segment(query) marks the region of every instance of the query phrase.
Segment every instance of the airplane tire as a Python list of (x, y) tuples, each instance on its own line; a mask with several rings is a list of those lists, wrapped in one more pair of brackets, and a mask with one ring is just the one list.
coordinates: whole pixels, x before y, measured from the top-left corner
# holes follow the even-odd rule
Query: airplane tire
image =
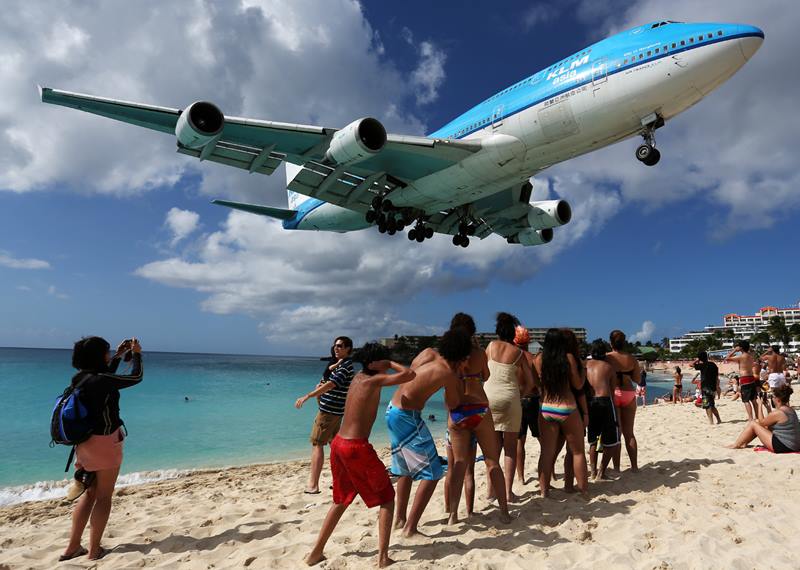
[(392, 233), (397, 231), (397, 223), (393, 217), (389, 217), (386, 223), (387, 230)]
[(464, 236), (463, 236), (460, 243), (461, 247), (466, 248), (469, 246), (470, 241), (468, 237)]
[(378, 224), (378, 231), (381, 233), (386, 233), (387, 229), (385, 224), (380, 222)]
[(420, 231), (417, 231), (416, 234), (416, 238), (415, 238), (418, 243), (422, 243), (425, 239), (425, 237), (424, 232)]
[(430, 227), (426, 227), (424, 231), (424, 234), (425, 238), (429, 239), (433, 237), (434, 233), (433, 229)]
[(388, 235), (395, 235), (396, 231), (395, 229), (388, 229), (387, 231)]
[(412, 241), (414, 241), (415, 240), (417, 236), (416, 231), (413, 227), (408, 233), (408, 239)]
[(640, 161), (646, 164), (649, 159), (655, 150), (654, 147), (647, 144), (643, 144), (636, 148), (636, 158)]
[(400, 232), (404, 231), (405, 227), (405, 225), (402, 220), (398, 220), (396, 230), (397, 228), (397, 232)]
[(657, 149), (653, 148), (651, 153), (647, 160), (643, 161), (645, 165), (650, 166), (654, 166), (659, 162), (660, 158), (660, 153)]
[(388, 212), (394, 209), (394, 207), (391, 201), (387, 199), (382, 201), (382, 209), (386, 212)]
[(381, 209), (381, 207), (383, 200), (381, 196), (375, 196), (372, 200), (371, 204), (373, 209), (377, 211)]
[(380, 212), (377, 216), (376, 220), (378, 224), (383, 224), (384, 226), (387, 222), (387, 218), (385, 214)]
[(457, 234), (453, 236), (452, 241), (453, 245), (458, 246), (461, 244), (461, 235), (459, 234)]
[(367, 223), (371, 224), (375, 222), (377, 217), (377, 214), (375, 210), (368, 210), (368, 211), (365, 216), (365, 219)]

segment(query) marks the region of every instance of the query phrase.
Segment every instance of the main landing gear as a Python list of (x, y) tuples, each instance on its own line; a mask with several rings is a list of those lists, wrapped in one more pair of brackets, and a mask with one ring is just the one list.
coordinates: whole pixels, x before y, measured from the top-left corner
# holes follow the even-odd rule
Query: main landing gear
[(366, 222), (370, 224), (377, 224), (379, 233), (386, 233), (393, 235), (398, 232), (402, 232), (410, 222), (403, 213), (394, 207), (391, 201), (380, 196), (375, 196), (372, 201), (371, 209), (366, 212), (365, 217)]
[(662, 125), (664, 120), (659, 118), (659, 122), (649, 124), (641, 134), (644, 139), (644, 144), (640, 145), (636, 150), (636, 157), (639, 161), (648, 166), (653, 166), (659, 162), (661, 156), (659, 151), (655, 147), (655, 129)]
[(462, 221), (459, 223), (458, 232), (452, 239), (452, 244), (465, 248), (469, 246), (470, 241), (468, 236), (473, 236), (476, 231), (476, 225)]
[(412, 241), (416, 240), (418, 243), (422, 243), (425, 239), (429, 239), (433, 237), (434, 233), (433, 228), (426, 226), (420, 218), (417, 222), (414, 228), (410, 229), (408, 233), (408, 239)]

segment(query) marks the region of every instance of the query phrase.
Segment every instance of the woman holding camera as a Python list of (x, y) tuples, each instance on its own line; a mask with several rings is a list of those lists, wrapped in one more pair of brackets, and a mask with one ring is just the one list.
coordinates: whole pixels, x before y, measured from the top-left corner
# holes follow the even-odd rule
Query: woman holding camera
[[(141, 346), (136, 338), (121, 342), (112, 358), (109, 343), (101, 337), (86, 337), (75, 343), (73, 351), (72, 364), (79, 372), (72, 378), (72, 385), (81, 387), (81, 401), (89, 410), (92, 421), (92, 436), (76, 447), (76, 482), (77, 492), (69, 491), (73, 498), (82, 495), (73, 512), (70, 541), (59, 561), (68, 560), (88, 553), (90, 560), (98, 560), (109, 552), (99, 545), (110, 514), (112, 497), (122, 460), (122, 450), (124, 437), (123, 424), (119, 414), (119, 390), (138, 384), (142, 379)], [(133, 362), (130, 375), (115, 375), (121, 359)], [(81, 539), (85, 526), (91, 520), (89, 550), (81, 547)]]

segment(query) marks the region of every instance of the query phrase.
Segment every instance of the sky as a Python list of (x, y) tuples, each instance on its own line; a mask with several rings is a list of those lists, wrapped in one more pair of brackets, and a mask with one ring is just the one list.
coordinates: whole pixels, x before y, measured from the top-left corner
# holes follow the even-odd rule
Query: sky
[[(618, 328), (642, 343), (720, 322), (725, 312), (751, 313), (766, 305), (789, 306), (800, 302), (797, 217), (800, 207), (796, 144), (796, 32), (800, 7), (790, 0), (591, 2), (388, 2), (243, 0), (235, 2), (63, 2), (56, 11), (49, 2), (12, 0), (0, 14), (0, 287), (0, 346), (66, 348), (83, 335), (98, 334), (113, 342), (136, 335), (149, 350), (292, 355), (326, 354), (333, 337), (346, 333), (358, 344), (384, 335), (440, 333), (457, 310), (473, 314), (480, 330), (493, 330), (497, 311), (514, 312), (526, 326), (586, 326), (591, 339)], [(573, 205), (573, 220), (546, 246), (521, 248), (494, 236), (464, 249), (453, 247), (447, 235), (420, 244), (368, 230), (346, 234), (283, 231), (278, 222), (212, 205), (213, 197), (286, 207), (284, 168), (267, 178), (176, 154), (174, 137), (39, 102), (37, 85), (177, 108), (201, 99), (214, 101), (226, 114), (338, 128), (368, 114), (381, 120), (392, 134), (428, 134), (489, 95), (604, 37), (643, 23), (659, 19), (748, 23), (764, 29), (767, 39), (755, 57), (724, 85), (657, 132), (661, 163), (650, 169), (634, 159), (635, 138), (555, 166), (534, 178), (534, 199), (564, 197)]]

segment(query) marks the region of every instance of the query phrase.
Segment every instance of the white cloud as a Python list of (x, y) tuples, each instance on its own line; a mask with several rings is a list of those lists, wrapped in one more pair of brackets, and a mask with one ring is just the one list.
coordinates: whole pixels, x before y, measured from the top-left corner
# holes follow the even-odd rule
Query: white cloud
[(413, 33), (408, 27), (402, 27), (401, 36), (417, 52), (419, 59), (416, 67), (411, 74), (411, 83), (415, 90), (417, 104), (422, 105), (430, 103), (438, 99), (438, 91), (446, 77), (444, 66), (447, 60), (447, 54), (433, 42), (429, 40), (417, 43)]
[(48, 295), (49, 295), (62, 300), (69, 299), (68, 295), (59, 291), (54, 285), (50, 285), (47, 290)]
[(47, 261), (31, 258), (26, 259), (13, 257), (10, 253), (0, 250), (0, 266), (3, 266), (15, 269), (49, 269), (50, 265)]
[(554, 5), (544, 2), (546, 3), (538, 3), (531, 6), (523, 13), (522, 19), (523, 27), (528, 30), (535, 28), (538, 24), (550, 22), (557, 18), (560, 12)]
[(188, 210), (183, 210), (173, 206), (168, 212), (166, 217), (165, 224), (173, 234), (171, 245), (174, 246), (197, 229), (200, 217), (198, 213)]
[(655, 324), (649, 320), (645, 320), (642, 324), (641, 330), (632, 335), (629, 342), (638, 342), (644, 343), (648, 340), (652, 340), (653, 334), (655, 332), (656, 328)]
[(31, 290), (30, 286), (20, 285), (16, 287), (17, 290), (25, 292), (30, 292)]

